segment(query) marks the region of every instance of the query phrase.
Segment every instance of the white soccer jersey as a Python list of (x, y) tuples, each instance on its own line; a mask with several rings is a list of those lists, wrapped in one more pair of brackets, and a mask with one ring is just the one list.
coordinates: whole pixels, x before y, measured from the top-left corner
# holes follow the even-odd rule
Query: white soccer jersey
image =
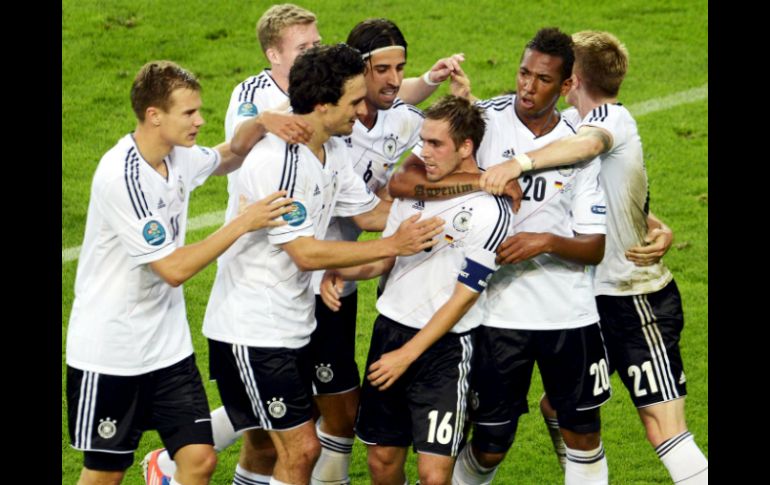
[(641, 141), (635, 120), (624, 106), (617, 104), (606, 104), (593, 109), (580, 124), (604, 128), (613, 135), (612, 146), (609, 151), (599, 157), (602, 163), (600, 177), (607, 198), (608, 212), (608, 222), (607, 239), (604, 260), (596, 267), (595, 294), (617, 296), (645, 294), (660, 290), (672, 280), (672, 274), (662, 262), (649, 266), (640, 267), (625, 258), (624, 252), (631, 247), (644, 244), (644, 238), (647, 232), (648, 186)]
[[(437, 215), (446, 221), (443, 233), (438, 236), (439, 242), (429, 251), (424, 251), (408, 257), (398, 257), (390, 273), (383, 293), (376, 303), (377, 310), (382, 314), (404, 325), (418, 329), (424, 327), (433, 316), (449, 299), (458, 280), (476, 292), (482, 291), (498, 266), (495, 262), (497, 246), (508, 236), (512, 216), (509, 203), (505, 199), (481, 192), (477, 192), (448, 200), (422, 201), (410, 199), (397, 199), (393, 203), (384, 236), (392, 235), (402, 222), (418, 212), (423, 220)], [(482, 324), (484, 293), (480, 298), (450, 331), (460, 334)]]
[[(549, 330), (575, 328), (592, 324), (599, 320), (592, 288), (592, 267), (570, 262), (551, 254), (542, 254), (516, 265), (504, 265), (491, 280), (486, 305), (485, 325), (502, 328), (532, 330)], [(556, 169), (529, 172), (519, 179), (523, 192), (522, 204), (513, 226), (513, 233), (526, 232), (546, 232), (565, 237), (572, 237), (574, 232), (584, 234), (605, 234), (605, 200), (598, 179), (600, 166), (597, 159), (590, 162)], [(505, 95), (479, 103), (485, 110), (487, 124), (484, 137), (477, 154), (480, 166), (485, 169), (511, 158), (516, 154), (528, 152), (575, 133), (573, 128), (563, 117), (552, 131), (537, 138), (516, 115), (514, 107), (515, 95)]]
[(294, 200), (295, 210), (285, 217), (289, 225), (256, 231), (242, 237), (219, 258), (217, 273), (204, 319), (203, 332), (205, 336), (218, 341), (258, 347), (281, 347), (298, 348), (307, 344), (315, 327), (314, 308), (315, 302), (310, 280), (312, 272), (301, 272), (281, 246), (299, 237), (313, 237), (323, 240), (331, 216), (348, 217), (372, 210), (380, 201), (353, 172), (343, 140), (332, 138), (325, 143), (326, 159), (324, 166), (305, 145), (289, 144), (269, 133), (252, 150), (244, 161), (234, 185), (235, 195), (243, 194), (251, 201), (258, 200), (277, 190), (286, 189)]
[(168, 175), (167, 180), (144, 160), (136, 145), (132, 135), (126, 135), (101, 158), (93, 179), (84, 239), (78, 263), (74, 301), (68, 329), (66, 354), (67, 364), (78, 369), (114, 375), (138, 375), (169, 366), (189, 356), (193, 351), (186, 315), (182, 287), (172, 288), (150, 268), (149, 263), (162, 259), (184, 244), (189, 194), (196, 187), (203, 183), (218, 165), (221, 160), (217, 151), (200, 147), (175, 147), (165, 159)]
[[(424, 116), (420, 110), (398, 99), (391, 108), (386, 110), (379, 110), (375, 124), (370, 131), (360, 121), (356, 119), (352, 135), (344, 138), (345, 144), (349, 148), (354, 171), (364, 181), (371, 191), (375, 193), (387, 184), (400, 157), (417, 143)], [(355, 241), (362, 232), (352, 220), (345, 218), (333, 218), (329, 226), (326, 236), (326, 240), (342, 240)], [(355, 291), (357, 285), (355, 281), (347, 281), (340, 296), (347, 296)], [(319, 294), (323, 271), (318, 271), (313, 276), (314, 293)]]
[[(232, 92), (225, 119), (225, 141), (231, 141), (238, 125), (242, 122), (257, 115), (265, 110), (276, 109), (288, 105), (289, 99), (288, 94), (281, 89), (271, 76), (270, 69), (264, 69), (260, 74), (251, 76), (236, 86)], [(228, 203), (225, 220), (229, 220), (237, 214), (238, 208), (238, 197), (233, 195), (233, 185), (238, 173), (238, 169), (228, 174)]]

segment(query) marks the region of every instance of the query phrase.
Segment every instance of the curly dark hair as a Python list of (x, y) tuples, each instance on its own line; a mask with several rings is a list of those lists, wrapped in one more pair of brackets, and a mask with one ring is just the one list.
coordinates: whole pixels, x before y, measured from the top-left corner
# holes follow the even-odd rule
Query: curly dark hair
[(365, 65), (359, 51), (343, 43), (313, 47), (297, 57), (289, 75), (289, 96), (292, 109), (297, 114), (309, 114), (317, 104), (331, 103), (336, 105), (343, 93), (344, 82), (357, 75), (363, 74)]

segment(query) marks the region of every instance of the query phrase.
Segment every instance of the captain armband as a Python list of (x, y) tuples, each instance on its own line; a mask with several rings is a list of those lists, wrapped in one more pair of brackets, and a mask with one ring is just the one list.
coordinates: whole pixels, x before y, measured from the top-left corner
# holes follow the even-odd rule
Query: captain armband
[(468, 287), (472, 290), (480, 293), (484, 291), (495, 270), (487, 267), (471, 259), (466, 258), (462, 265), (458, 275), (458, 281)]

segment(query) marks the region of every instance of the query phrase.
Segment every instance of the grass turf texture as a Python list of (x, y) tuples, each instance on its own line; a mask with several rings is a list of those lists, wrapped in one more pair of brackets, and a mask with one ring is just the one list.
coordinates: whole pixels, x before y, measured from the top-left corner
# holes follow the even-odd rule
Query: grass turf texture
[[(223, 119), (233, 86), (267, 65), (255, 39), (254, 26), (269, 2), (67, 1), (62, 2), (62, 249), (81, 245), (92, 176), (100, 156), (136, 125), (128, 98), (131, 81), (142, 63), (155, 59), (172, 59), (197, 74), (203, 86), (203, 114), (207, 122), (199, 137), (199, 144), (210, 147), (224, 139)], [(407, 76), (419, 76), (439, 57), (463, 51), (467, 59), (463, 66), (471, 79), (474, 94), (484, 99), (515, 88), (515, 73), (524, 44), (542, 26), (557, 26), (567, 32), (589, 29), (612, 31), (630, 50), (630, 69), (619, 98), (626, 106), (701, 86), (708, 82), (708, 14), (706, 1), (669, 2), (655, 1), (579, 2), (475, 2), (470, 10), (465, 2), (400, 0), (364, 2), (329, 0), (300, 2), (318, 15), (320, 31), (325, 43), (340, 42), (358, 21), (375, 15), (396, 21), (409, 42)], [(708, 235), (708, 100), (703, 100), (638, 117), (651, 184), (651, 209), (675, 230), (675, 245), (666, 257), (682, 292), (686, 322), (681, 345), (688, 379), (687, 424), (708, 456)], [(612, 484), (670, 483), (666, 472), (647, 442), (627, 392), (616, 375), (612, 379), (614, 398), (602, 408), (603, 434)], [(543, 387), (535, 376), (529, 396), (531, 413), (521, 417), (516, 442), (498, 473), (497, 483), (549, 484), (563, 481), (536, 405)], [(199, 332), (215, 270), (212, 265), (184, 285), (199, 368), (208, 377), (206, 344)], [(214, 177), (191, 196), (190, 217), (224, 209), (226, 202), (226, 180)], [(374, 282), (365, 282), (360, 286), (357, 351), (362, 371), (374, 316)], [(83, 456), (69, 447), (66, 426), (66, 401), (62, 392), (62, 483), (76, 483)], [(64, 339), (73, 297), (76, 260), (62, 265), (62, 388), (64, 392)], [(143, 484), (139, 462), (147, 451), (161, 446), (156, 433), (147, 432), (123, 483)], [(229, 484), (237, 461), (239, 444), (219, 454), (219, 464), (212, 483)], [(364, 446), (356, 441), (351, 472), (353, 483), (368, 483)], [(206, 383), (212, 409), (221, 404), (214, 382)], [(187, 242), (199, 241), (216, 228), (210, 227), (188, 233)], [(412, 455), (407, 471), (413, 482), (417, 475)], [(446, 92), (443, 86), (432, 99)]]

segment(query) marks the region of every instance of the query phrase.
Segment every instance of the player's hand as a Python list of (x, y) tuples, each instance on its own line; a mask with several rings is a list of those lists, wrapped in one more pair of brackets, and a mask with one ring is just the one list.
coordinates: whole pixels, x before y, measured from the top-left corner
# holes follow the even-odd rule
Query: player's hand
[(249, 231), (253, 231), (261, 229), (265, 227), (275, 227), (285, 225), (287, 222), (280, 217), (294, 209), (292, 205), (294, 199), (288, 198), (283, 198), (287, 195), (287, 190), (281, 190), (273, 193), (262, 199), (249, 205), (248, 200), (245, 195), (240, 195), (238, 217), (243, 219)]
[(413, 360), (402, 348), (383, 354), (377, 361), (370, 365), (367, 378), (373, 386), (383, 391), (391, 387), (400, 376), (406, 371)]
[(395, 255), (400, 256), (406, 256), (418, 253), (418, 252), (432, 247), (439, 241), (432, 239), (443, 231), (444, 221), (437, 217), (418, 221), (420, 214), (416, 214), (401, 223), (398, 229), (390, 238), (394, 247)]
[(638, 266), (648, 266), (658, 263), (670, 248), (673, 242), (673, 233), (669, 227), (664, 225), (663, 226), (650, 229), (644, 239), (645, 245), (632, 247), (628, 249), (625, 253), (626, 258)]
[(341, 305), (340, 296), (344, 287), (344, 281), (336, 270), (327, 270), (324, 274), (320, 286), (320, 295), (325, 305), (334, 312), (340, 311)]
[(520, 208), (523, 196), (523, 192), (517, 178), (508, 182), (505, 186), (503, 194), (511, 198), (511, 207), (514, 214), (517, 213)]
[(450, 94), (467, 99), (472, 102), (476, 99), (471, 97), (471, 81), (461, 68), (459, 66), (456, 72), (450, 72)]
[(435, 64), (431, 68), (428, 75), (430, 79), (433, 83), (440, 83), (445, 81), (453, 73), (461, 73), (462, 76), (465, 76), (459, 64), (465, 60), (464, 54), (460, 53), (456, 53), (451, 56), (437, 60)]
[(312, 137), (313, 131), (312, 127), (304, 120), (298, 116), (290, 113), (268, 110), (261, 113), (261, 121), (266, 130), (287, 142), (292, 144), (301, 143), (308, 143)]
[(508, 182), (519, 177), (522, 172), (520, 164), (514, 159), (494, 166), (481, 174), (480, 181), (480, 187), (481, 189), (494, 195), (500, 195), (504, 194), (506, 186)]
[(498, 247), (496, 260), (498, 264), (515, 264), (532, 258), (547, 251), (549, 240), (549, 233), (537, 233), (521, 232), (509, 237)]

